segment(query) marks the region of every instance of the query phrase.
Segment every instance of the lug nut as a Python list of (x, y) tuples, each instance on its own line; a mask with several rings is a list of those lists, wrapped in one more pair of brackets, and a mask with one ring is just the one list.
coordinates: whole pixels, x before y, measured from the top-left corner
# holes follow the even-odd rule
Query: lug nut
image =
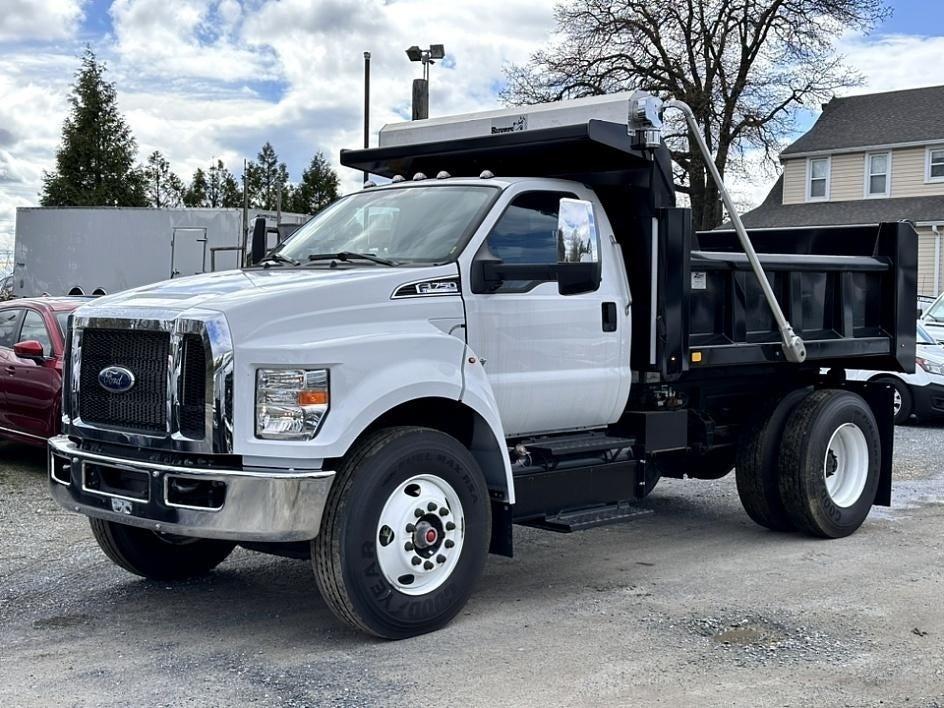
[(420, 558), (416, 556), (415, 556), (411, 559), (411, 563), (415, 566), (419, 565), (422, 562)]
[(413, 543), (409, 541), (405, 543), (404, 548), (406, 551), (410, 551), (414, 550), (414, 545)]
[(439, 564), (443, 563), (446, 561), (446, 557), (444, 555), (440, 554), (439, 554), (436, 559)]
[(412, 523), (408, 523), (405, 528), (406, 532), (411, 533), (415, 532), (415, 527)]
[(429, 511), (433, 511), (437, 508), (437, 504), (434, 502), (429, 502), (427, 506), (427, 510)]
[(442, 516), (446, 516), (449, 514), (449, 510), (447, 508), (443, 507), (439, 509), (439, 515)]
[(422, 509), (417, 508), (414, 512), (415, 517), (418, 518), (423, 517), (424, 513)]
[(433, 568), (434, 564), (430, 561), (428, 560), (424, 562), (423, 567), (425, 570), (429, 570)]
[(447, 548), (453, 548), (455, 545), (454, 541), (450, 540), (452, 539), (449, 539), (445, 540), (444, 545)]
[(445, 527), (447, 531), (451, 531), (455, 530), (456, 527), (454, 523), (450, 521), (446, 523)]

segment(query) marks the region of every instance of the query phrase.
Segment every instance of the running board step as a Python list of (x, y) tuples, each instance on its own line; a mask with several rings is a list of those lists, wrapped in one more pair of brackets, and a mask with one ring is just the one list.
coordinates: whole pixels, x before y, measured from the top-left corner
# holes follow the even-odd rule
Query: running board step
[(568, 533), (626, 521), (651, 514), (651, 509), (639, 507), (627, 502), (620, 502), (615, 504), (562, 512), (558, 514), (541, 519), (528, 522), (525, 525), (557, 532)]
[(635, 444), (635, 440), (631, 438), (613, 437), (601, 434), (588, 434), (547, 438), (523, 443), (529, 452), (542, 454), (554, 457), (570, 456), (628, 448)]

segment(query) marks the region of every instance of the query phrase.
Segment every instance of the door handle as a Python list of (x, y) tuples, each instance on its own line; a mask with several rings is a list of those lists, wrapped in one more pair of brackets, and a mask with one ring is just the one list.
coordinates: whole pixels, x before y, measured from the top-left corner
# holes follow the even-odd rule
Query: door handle
[(14, 366), (12, 365), (6, 365), (5, 368), (6, 372), (10, 374), (14, 374), (16, 370)]
[(615, 302), (602, 302), (602, 330), (605, 332), (613, 332), (617, 330), (617, 308)]

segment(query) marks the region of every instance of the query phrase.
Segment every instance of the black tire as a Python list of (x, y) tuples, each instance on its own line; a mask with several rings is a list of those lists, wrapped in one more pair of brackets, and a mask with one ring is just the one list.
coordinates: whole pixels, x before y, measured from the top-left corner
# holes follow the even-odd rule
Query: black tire
[(196, 539), (161, 534), (148, 530), (94, 518), (89, 518), (94, 537), (105, 554), (117, 565), (134, 574), (160, 581), (177, 580), (206, 574), (226, 559), (235, 547), (234, 543), (216, 540)]
[[(871, 509), (878, 487), (882, 452), (878, 427), (871, 409), (861, 397), (848, 391), (826, 389), (816, 391), (805, 398), (795, 409), (789, 418), (783, 438), (779, 468), (779, 489), (785, 510), (796, 528), (811, 535), (827, 538), (838, 538), (850, 535), (860, 527)], [(867, 462), (864, 466), (864, 483), (859, 494), (841, 507), (830, 496), (827, 486), (825, 465), (832, 464), (827, 454), (830, 441), (846, 422), (861, 431)]]
[[(318, 537), (312, 541), (312, 562), (321, 595), (335, 615), (355, 628), (386, 639), (399, 639), (430, 632), (445, 626), (465, 605), (483, 569), (488, 551), (490, 532), (490, 499), (483, 475), (471, 453), (454, 438), (431, 428), (397, 427), (377, 431), (361, 441), (342, 463), (329, 492)], [(461, 552), (443, 583), (424, 594), (414, 595), (403, 593), (385, 577), (377, 554), (378, 525), (385, 505), (403, 483), (420, 474), (433, 476), (447, 483), (458, 497), (465, 520)], [(404, 533), (396, 537), (396, 544), (412, 538)]]
[(894, 415), (894, 424), (899, 425), (905, 424), (910, 421), (914, 406), (913, 397), (909, 388), (905, 383), (900, 380), (893, 377), (886, 377), (875, 380), (879, 383), (891, 385), (900, 397), (901, 401), (901, 405), (898, 411)]
[(790, 415), (799, 402), (811, 393), (811, 389), (804, 388), (789, 392), (768, 415), (764, 416), (748, 429), (738, 445), (735, 472), (737, 490), (743, 507), (750, 518), (756, 523), (771, 530), (785, 532), (795, 530), (780, 498), (778, 464), (783, 433)]

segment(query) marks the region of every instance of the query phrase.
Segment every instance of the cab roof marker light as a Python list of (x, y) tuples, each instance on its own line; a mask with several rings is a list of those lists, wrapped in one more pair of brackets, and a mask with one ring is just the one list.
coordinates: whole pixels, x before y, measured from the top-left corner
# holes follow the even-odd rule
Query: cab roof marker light
[(447, 179), (451, 177), (450, 173), (444, 170), (437, 172), (436, 179)]
[(413, 181), (421, 181), (427, 179), (427, 177), (424, 173), (420, 172), (416, 172), (413, 177)]
[(479, 176), (480, 179), (491, 179), (494, 177), (494, 173), (489, 170), (486, 169), (481, 172)]
[(391, 182), (394, 183), (398, 183), (406, 181), (406, 179), (403, 175), (397, 174), (392, 177)]
[(363, 185), (363, 189), (369, 189), (377, 186), (375, 182), (371, 180), (366, 180)]

